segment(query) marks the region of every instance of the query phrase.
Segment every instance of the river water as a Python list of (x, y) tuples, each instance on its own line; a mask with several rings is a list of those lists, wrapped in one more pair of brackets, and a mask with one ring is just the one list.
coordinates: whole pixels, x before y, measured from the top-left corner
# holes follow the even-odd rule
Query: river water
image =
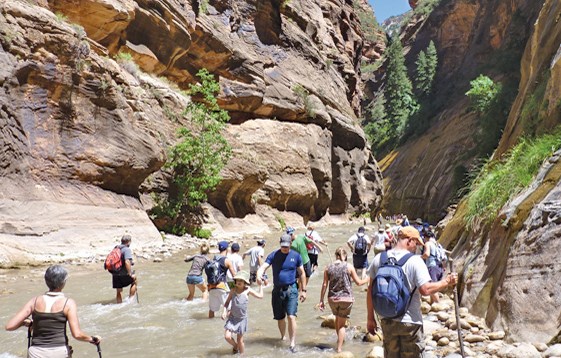
[[(168, 258), (159, 263), (140, 261), (134, 266), (139, 278), (138, 294), (139, 302), (114, 303), (115, 292), (111, 287), (111, 276), (101, 268), (101, 263), (94, 266), (66, 266), (70, 273), (64, 293), (77, 301), (81, 328), (88, 334), (95, 334), (102, 337), (101, 349), (103, 357), (213, 357), (232, 356), (231, 348), (223, 338), (223, 322), (220, 318), (208, 319), (208, 302), (201, 302), (199, 290), (192, 302), (184, 301), (186, 294), (185, 276), (191, 264), (183, 263), (183, 258), (192, 252), (185, 251)], [(322, 270), (331, 261), (326, 249), (319, 257), (320, 273), (313, 275), (308, 286), (308, 299), (298, 307), (298, 327), (295, 354), (289, 353), (287, 341), (281, 341), (276, 322), (272, 319), (271, 296), (272, 287), (264, 288), (265, 295), (262, 300), (251, 297), (249, 304), (249, 331), (245, 334), (246, 356), (251, 357), (306, 356), (325, 357), (333, 355), (336, 335), (334, 330), (320, 327), (321, 321), (318, 316), (331, 313), (328, 307), (324, 313), (313, 309), (319, 301), (322, 279)], [(6, 332), (3, 328), (11, 316), (32, 297), (46, 291), (43, 276), (45, 268), (0, 271), (0, 321), (2, 325), (0, 332), (0, 358), (25, 357), (27, 346), (27, 330), (22, 328), (13, 332)], [(355, 232), (358, 225), (345, 225), (319, 228), (318, 232), (328, 243), (331, 254)], [(355, 302), (351, 316), (351, 325), (366, 327), (366, 294), (363, 287), (354, 286)], [(348, 328), (344, 350), (352, 352), (357, 356), (365, 356), (371, 349), (373, 345), (352, 337), (356, 331)], [(74, 348), (74, 357), (98, 357), (95, 346), (77, 341), (70, 337), (70, 343)], [(267, 237), (266, 254), (278, 248), (278, 234)], [(250, 262), (247, 257), (244, 264), (247, 269)], [(254, 242), (247, 242), (248, 246), (253, 246)], [(272, 277), (271, 267), (267, 273)]]

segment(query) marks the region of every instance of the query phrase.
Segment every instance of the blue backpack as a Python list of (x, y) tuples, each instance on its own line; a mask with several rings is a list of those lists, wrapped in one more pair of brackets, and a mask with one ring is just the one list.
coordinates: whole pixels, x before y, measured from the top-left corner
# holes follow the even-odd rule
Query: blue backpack
[(213, 285), (217, 284), (221, 282), (225, 282), (226, 273), (224, 263), (226, 257), (217, 255), (214, 259), (207, 262), (204, 268), (205, 272), (207, 276), (207, 280), (208, 284), (213, 284)]
[(392, 319), (403, 316), (407, 310), (412, 296), (416, 288), (410, 293), (406, 277), (402, 267), (413, 254), (409, 253), (404, 256), (398, 261), (393, 257), (388, 258), (387, 252), (381, 252), (380, 264), (373, 282), (372, 292), (371, 293), (376, 313), (383, 318)]
[(366, 239), (364, 234), (358, 232), (357, 236), (357, 240), (355, 241), (354, 250), (354, 254), (357, 255), (366, 255), (367, 253), (367, 249), (368, 243)]

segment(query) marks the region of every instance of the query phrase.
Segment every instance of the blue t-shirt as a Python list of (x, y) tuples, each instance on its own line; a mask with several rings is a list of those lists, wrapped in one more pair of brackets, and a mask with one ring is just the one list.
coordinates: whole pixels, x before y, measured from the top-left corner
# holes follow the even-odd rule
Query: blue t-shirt
[(283, 254), (281, 250), (279, 249), (268, 255), (265, 261), (268, 264), (272, 266), (273, 274), (273, 282), (275, 286), (281, 286), (290, 285), (296, 282), (296, 278), (297, 268), (303, 265), (301, 255), (297, 252), (291, 249), (288, 254)]

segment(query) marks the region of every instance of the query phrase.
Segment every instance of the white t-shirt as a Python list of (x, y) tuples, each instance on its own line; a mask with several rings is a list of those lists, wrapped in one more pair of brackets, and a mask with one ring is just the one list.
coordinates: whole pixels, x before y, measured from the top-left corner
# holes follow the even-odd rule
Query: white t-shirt
[[(243, 260), (241, 256), (237, 253), (231, 253), (227, 255), (227, 257), (230, 261), (236, 273), (243, 267)], [(229, 270), (228, 269), (227, 274), (227, 282), (232, 282), (233, 278)]]
[[(324, 242), (324, 241), (321, 237), (317, 231), (313, 230), (307, 230), (305, 234), (307, 237), (317, 243)], [(315, 246), (314, 246), (310, 249), (308, 249), (308, 253), (315, 254), (319, 254), (319, 252)]]
[(249, 255), (250, 257), (250, 262), (249, 264), (251, 273), (257, 271), (259, 267), (259, 257), (264, 257), (264, 248), (261, 246), (255, 246), (249, 250), (244, 253), (244, 255)]
[[(421, 296), (419, 291), (419, 287), (432, 280), (424, 261), (420, 255), (414, 255), (404, 264), (403, 269), (405, 273), (410, 290), (410, 292), (415, 288), (416, 288), (411, 299), (411, 302), (404, 316), (395, 320), (406, 323), (410, 323), (422, 325), (423, 323), (421, 308)], [(375, 255), (375, 257), (369, 269), (369, 275), (371, 279), (375, 278), (378, 268), (380, 265), (380, 258), (381, 254)], [(395, 257), (397, 261), (402, 258), (409, 251), (403, 250), (392, 249), (387, 251), (388, 257)]]
[(374, 235), (373, 239), (375, 242), (374, 247), (377, 248), (381, 248), (385, 249), (385, 245), (384, 243), (386, 239), (389, 239), (388, 235), (384, 232), (383, 233), (379, 232), (378, 232)]

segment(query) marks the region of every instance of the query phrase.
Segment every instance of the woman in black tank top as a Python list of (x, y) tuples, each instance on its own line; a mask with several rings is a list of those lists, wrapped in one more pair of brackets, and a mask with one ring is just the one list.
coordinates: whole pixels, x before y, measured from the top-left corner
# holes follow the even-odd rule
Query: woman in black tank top
[(11, 331), (23, 326), (32, 327), (32, 337), (29, 343), (28, 358), (66, 358), (72, 356), (72, 349), (68, 344), (66, 329), (68, 321), (73, 338), (98, 345), (101, 339), (96, 336), (90, 336), (81, 331), (77, 314), (76, 301), (65, 297), (62, 291), (65, 285), (68, 275), (66, 269), (59, 265), (53, 265), (48, 268), (45, 274), (45, 282), (50, 290), (43, 295), (37, 296), (28, 301), (24, 306), (6, 325), (6, 330)]

